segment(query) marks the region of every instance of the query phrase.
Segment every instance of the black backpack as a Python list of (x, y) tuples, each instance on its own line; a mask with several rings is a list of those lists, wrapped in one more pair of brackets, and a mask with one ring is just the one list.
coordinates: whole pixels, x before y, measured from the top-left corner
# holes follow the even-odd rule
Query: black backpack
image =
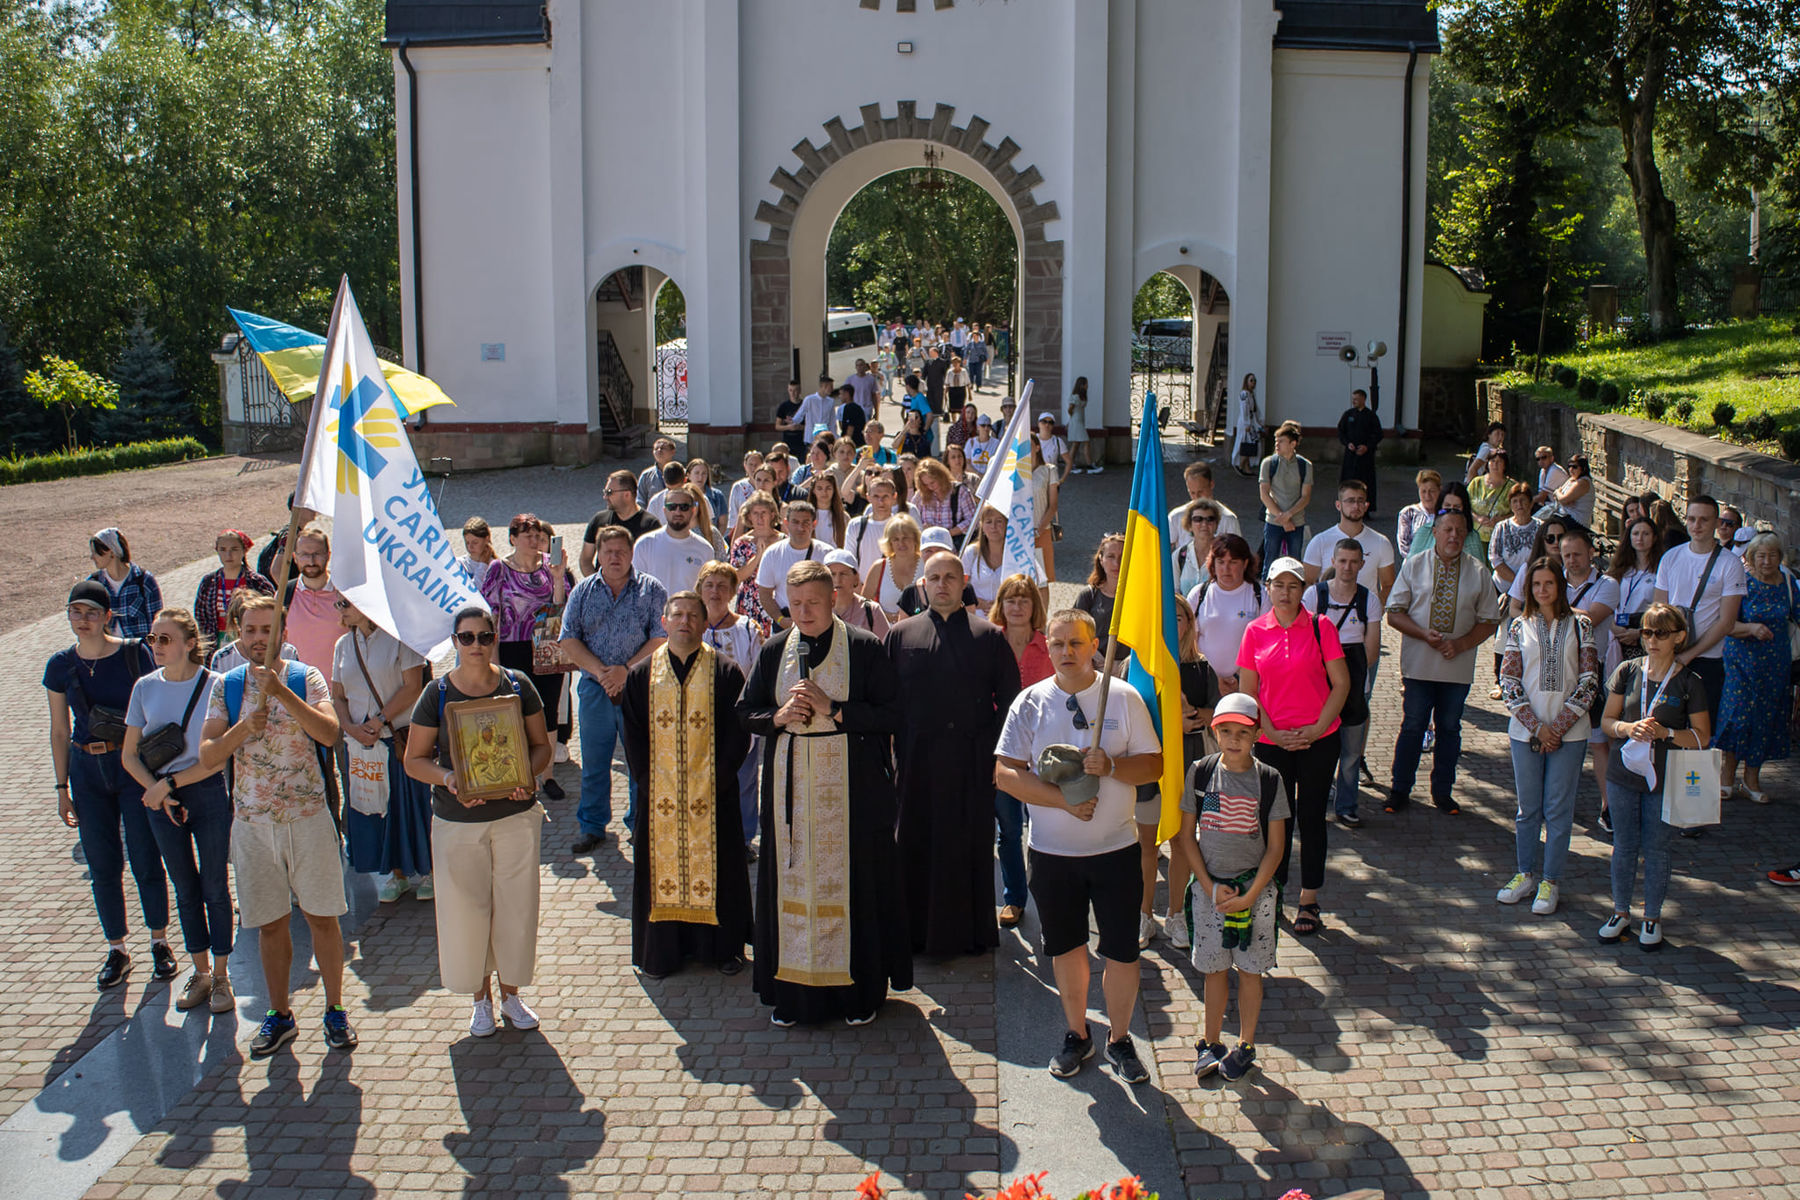
[[(1278, 771), (1259, 760), (1254, 760), (1261, 787), (1258, 816), (1261, 829), (1266, 840), (1273, 807), (1283, 780)], [(1197, 781), (1203, 779), (1210, 783), (1222, 760), (1222, 754), (1215, 753), (1198, 760), (1190, 766), (1187, 781), (1187, 789), (1196, 795), (1196, 821), (1201, 805), (1199, 798), (1207, 790), (1196, 786)]]

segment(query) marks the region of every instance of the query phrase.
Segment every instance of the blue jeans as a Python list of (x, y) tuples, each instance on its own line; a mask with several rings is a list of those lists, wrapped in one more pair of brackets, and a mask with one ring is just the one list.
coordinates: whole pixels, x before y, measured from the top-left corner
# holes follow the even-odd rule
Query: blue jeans
[[(1560, 882), (1571, 839), (1575, 800), (1586, 752), (1586, 741), (1566, 741), (1551, 753), (1533, 752), (1528, 742), (1512, 738), (1509, 742), (1519, 802), (1515, 819), (1516, 869), (1520, 874), (1539, 874), (1543, 880)], [(1543, 839), (1541, 874), (1536, 865), (1540, 832)]]
[(1362, 757), (1370, 725), (1366, 721), (1356, 726), (1339, 726), (1340, 748), (1337, 762), (1334, 809), (1340, 815), (1356, 813), (1358, 809), (1359, 789), (1358, 766)]
[(743, 764), (738, 771), (740, 809), (744, 841), (746, 845), (755, 838), (759, 827), (760, 790), (759, 786), (761, 761), (764, 740), (759, 735), (750, 738), (750, 747)]
[[(576, 816), (579, 827), (583, 834), (600, 835), (612, 819), (612, 761), (620, 730), (620, 709), (598, 682), (583, 673), (577, 685), (580, 722), (580, 744), (582, 757), (581, 790)], [(625, 823), (629, 829), (635, 817), (639, 790), (636, 778), (630, 778)]]
[(1662, 794), (1628, 789), (1613, 783), (1609, 789), (1609, 810), (1614, 829), (1611, 865), (1611, 884), (1614, 910), (1621, 912), (1630, 911), (1640, 852), (1643, 860), (1644, 888), (1644, 920), (1658, 921), (1671, 873), (1671, 860), (1668, 847), (1671, 828), (1662, 821)]
[(74, 746), (69, 751), (70, 798), (78, 820), (78, 835), (88, 870), (95, 907), (105, 937), (110, 941), (123, 940), (128, 932), (122, 877), (128, 857), (144, 918), (151, 931), (164, 929), (168, 923), (169, 905), (167, 883), (142, 799), (143, 789), (122, 767), (118, 750), (94, 756)]
[(185, 949), (191, 954), (209, 952), (222, 962), (232, 951), (235, 927), (233, 905), (228, 879), (233, 808), (222, 773), (179, 789), (177, 795), (185, 814), (185, 822), (176, 825), (162, 810), (150, 815), (150, 825), (175, 891)]
[(1470, 688), (1469, 684), (1403, 678), (1403, 719), (1395, 750), (1392, 774), (1392, 785), (1396, 795), (1403, 800), (1409, 796), (1415, 783), (1426, 730), (1435, 724), (1436, 736), (1430, 782), (1431, 797), (1439, 800), (1451, 797), (1456, 779), (1456, 770), (1461, 748), (1461, 722)]
[(1002, 879), (1002, 905), (1024, 908), (1028, 897), (1026, 869), (1023, 846), (1023, 838), (1026, 816), (1024, 802), (996, 788), (994, 801), (997, 824), (997, 846)]
[(1279, 557), (1288, 556), (1299, 558), (1304, 552), (1307, 528), (1303, 523), (1293, 530), (1284, 530), (1279, 525), (1265, 522), (1263, 529), (1263, 546), (1262, 565), (1263, 577), (1266, 581), (1269, 566)]

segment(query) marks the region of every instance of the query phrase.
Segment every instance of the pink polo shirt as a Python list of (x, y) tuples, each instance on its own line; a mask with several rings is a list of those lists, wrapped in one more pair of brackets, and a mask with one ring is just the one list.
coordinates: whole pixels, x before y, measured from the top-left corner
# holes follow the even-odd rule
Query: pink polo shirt
[[(1239, 667), (1256, 670), (1259, 687), (1257, 699), (1276, 729), (1297, 729), (1315, 722), (1332, 690), (1325, 663), (1345, 658), (1336, 628), (1331, 620), (1318, 620), (1303, 609), (1291, 625), (1284, 629), (1272, 611), (1259, 616), (1246, 627), (1238, 657)], [(1340, 722), (1334, 719), (1325, 734), (1338, 730)], [(1317, 639), (1313, 636), (1316, 619)]]
[(295, 590), (286, 620), (286, 640), (295, 647), (300, 661), (319, 670), (329, 684), (331, 679), (336, 642), (344, 633), (335, 604), (340, 594), (333, 588), (310, 589), (302, 581)]

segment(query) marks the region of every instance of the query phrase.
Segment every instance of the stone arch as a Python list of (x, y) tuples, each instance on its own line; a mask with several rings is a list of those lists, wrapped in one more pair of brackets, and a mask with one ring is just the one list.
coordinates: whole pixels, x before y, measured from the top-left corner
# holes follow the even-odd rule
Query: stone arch
[(855, 126), (838, 115), (823, 123), (823, 140), (804, 139), (792, 148), (798, 167), (779, 167), (769, 181), (780, 196), (760, 203), (753, 218), (769, 227), (769, 235), (749, 244), (751, 423), (768, 428), (791, 373), (792, 294), (794, 271), (789, 237), (808, 192), (832, 166), (879, 142), (903, 140), (937, 143), (972, 158), (1006, 197), (1020, 238), (1020, 377), (1036, 379), (1037, 404), (1054, 407), (1061, 394), (1064, 243), (1046, 238), (1046, 225), (1060, 216), (1054, 201), (1040, 202), (1033, 193), (1044, 181), (1036, 166), (1015, 167), (1020, 148), (1009, 136), (994, 145), (985, 140), (990, 122), (976, 115), (959, 125), (954, 106), (938, 103), (929, 117), (919, 114), (917, 101), (898, 101), (896, 115), (883, 118), (879, 102), (862, 105)]

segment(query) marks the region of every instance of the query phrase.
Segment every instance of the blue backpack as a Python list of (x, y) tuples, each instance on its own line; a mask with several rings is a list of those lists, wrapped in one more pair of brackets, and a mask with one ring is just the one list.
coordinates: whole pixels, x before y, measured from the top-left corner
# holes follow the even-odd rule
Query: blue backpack
[[(237, 723), (247, 684), (247, 665), (240, 665), (225, 674), (223, 678), (224, 700), (229, 724), (233, 725)], [(286, 685), (304, 699), (307, 687), (305, 664), (292, 660), (287, 660)]]

